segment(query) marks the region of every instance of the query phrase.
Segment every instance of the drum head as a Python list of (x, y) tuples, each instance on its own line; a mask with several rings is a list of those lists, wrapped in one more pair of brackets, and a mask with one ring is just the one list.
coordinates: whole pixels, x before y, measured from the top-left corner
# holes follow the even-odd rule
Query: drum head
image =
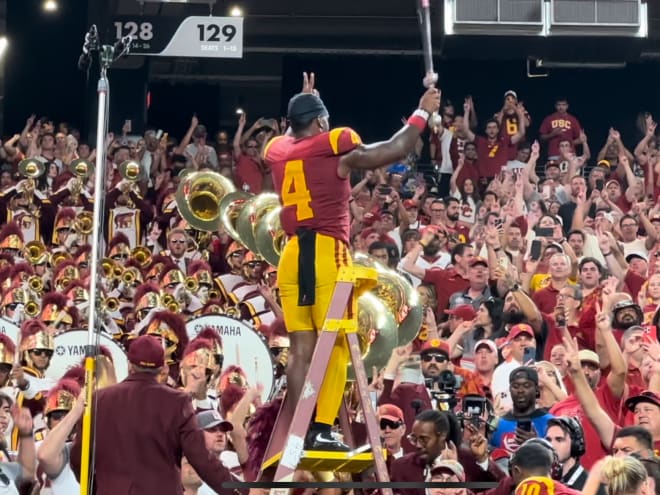
[[(59, 334), (54, 337), (55, 349), (50, 365), (46, 371), (46, 377), (58, 380), (65, 374), (68, 369), (81, 364), (85, 356), (85, 349), (88, 339), (88, 334), (87, 330), (70, 330)], [(123, 381), (128, 375), (128, 362), (127, 355), (122, 346), (116, 342), (108, 334), (100, 333), (99, 344), (108, 348), (112, 356), (116, 377), (118, 382)]]
[(205, 315), (188, 321), (185, 326), (190, 340), (194, 339), (204, 327), (209, 326), (215, 329), (221, 337), (224, 355), (223, 364), (223, 370), (232, 364), (241, 367), (246, 374), (249, 386), (253, 386), (260, 382), (264, 388), (261, 398), (263, 402), (268, 402), (274, 387), (275, 364), (271, 352), (263, 335), (258, 332), (245, 322), (223, 315)]

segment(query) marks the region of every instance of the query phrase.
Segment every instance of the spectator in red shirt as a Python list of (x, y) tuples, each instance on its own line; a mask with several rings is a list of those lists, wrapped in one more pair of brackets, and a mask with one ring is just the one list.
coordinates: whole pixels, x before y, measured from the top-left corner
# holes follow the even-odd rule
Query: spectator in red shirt
[(448, 308), (449, 298), (453, 293), (466, 290), (469, 286), (468, 272), (470, 264), (474, 257), (474, 249), (471, 245), (463, 243), (458, 244), (451, 250), (451, 265), (445, 269), (438, 268), (422, 269), (415, 265), (423, 247), (420, 242), (408, 255), (405, 259), (402, 267), (404, 271), (421, 279), (425, 283), (431, 283), (435, 286), (438, 302), (436, 316), (439, 319), (444, 316), (444, 310)]
[(245, 189), (254, 194), (260, 194), (264, 188), (264, 178), (266, 174), (260, 158), (260, 146), (255, 138), (249, 137), (242, 144), (243, 130), (246, 123), (246, 114), (242, 113), (239, 118), (239, 125), (233, 143), (234, 151), (234, 155), (236, 162), (236, 169), (235, 173), (236, 185), (239, 189)]
[(547, 286), (535, 292), (532, 297), (534, 302), (542, 313), (552, 313), (557, 304), (557, 299), (560, 291), (569, 284), (569, 277), (571, 270), (571, 261), (569, 256), (563, 253), (559, 253), (552, 256), (549, 261), (549, 266), (550, 280)]
[(479, 168), (481, 183), (484, 188), (488, 185), (489, 179), (492, 179), (499, 174), (509, 159), (509, 149), (512, 145), (516, 145), (523, 138), (525, 131), (524, 115), (520, 107), (516, 107), (518, 118), (520, 125), (516, 134), (512, 136), (500, 136), (500, 127), (498, 121), (494, 119), (487, 121), (485, 131), (486, 136), (476, 136), (469, 128), (468, 122), (470, 111), (470, 105), (464, 105), (465, 115), (463, 122), (463, 129), (469, 141), (475, 142), (479, 159)]
[(542, 142), (548, 142), (548, 157), (557, 157), (560, 155), (559, 142), (569, 137), (573, 147), (581, 142), (581, 126), (577, 118), (568, 113), (569, 104), (566, 97), (558, 97), (555, 101), (555, 113), (548, 115), (543, 121), (540, 128), (540, 138)]

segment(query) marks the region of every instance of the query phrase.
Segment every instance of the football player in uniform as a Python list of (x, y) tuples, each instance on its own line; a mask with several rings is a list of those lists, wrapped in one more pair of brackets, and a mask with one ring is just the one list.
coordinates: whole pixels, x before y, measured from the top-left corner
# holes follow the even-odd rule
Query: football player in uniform
[[(287, 408), (296, 406), (316, 344), (317, 332), (322, 329), (340, 268), (351, 265), (349, 201), (351, 196), (350, 174), (352, 170), (372, 170), (397, 162), (413, 149), (419, 136), (425, 130), (429, 116), (440, 108), (440, 92), (434, 88), (428, 89), (421, 98), (419, 106), (399, 131), (387, 141), (369, 145), (363, 144), (357, 133), (349, 128), (330, 129), (327, 109), (314, 87), (314, 74), (304, 74), (302, 92), (292, 97), (288, 106), (289, 129), (285, 135), (274, 138), (264, 148), (264, 160), (272, 172), (274, 187), (282, 202), (281, 223), (289, 239), (283, 251), (278, 268), (278, 282), (286, 326), (290, 334), (291, 345), (287, 373)], [(347, 450), (347, 446), (335, 439), (330, 433), (340, 405), (345, 383), (349, 351), (344, 339), (337, 339), (319, 394), (315, 420), (308, 435), (306, 449)], [(354, 318), (357, 314), (355, 300), (348, 306), (348, 316)]]

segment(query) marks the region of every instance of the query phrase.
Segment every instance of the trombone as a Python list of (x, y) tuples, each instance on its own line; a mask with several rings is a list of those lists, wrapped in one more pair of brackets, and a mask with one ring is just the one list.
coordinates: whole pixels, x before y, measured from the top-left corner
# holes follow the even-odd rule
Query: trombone
[(187, 277), (185, 281), (184, 285), (186, 289), (190, 292), (195, 293), (197, 292), (199, 288), (199, 284), (197, 280), (193, 277)]
[(92, 213), (84, 210), (77, 214), (74, 223), (74, 228), (77, 233), (81, 235), (87, 236), (91, 234), (93, 229), (93, 222)]
[(32, 318), (36, 317), (39, 314), (40, 310), (39, 304), (33, 300), (28, 300), (30, 301), (27, 301), (24, 307), (25, 314), (29, 317)]
[(175, 313), (179, 313), (180, 306), (178, 302), (176, 301), (175, 297), (170, 294), (165, 294), (162, 298), (162, 303), (165, 308), (171, 312)]
[(42, 281), (41, 277), (35, 275), (28, 278), (28, 287), (34, 292), (40, 295), (43, 291), (44, 287), (43, 279)]

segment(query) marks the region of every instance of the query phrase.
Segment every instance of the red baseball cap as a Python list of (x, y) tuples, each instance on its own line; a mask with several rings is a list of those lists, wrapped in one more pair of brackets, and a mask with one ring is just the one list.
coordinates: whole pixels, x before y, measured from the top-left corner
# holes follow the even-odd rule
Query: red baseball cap
[(452, 315), (464, 320), (473, 320), (477, 315), (472, 305), (468, 304), (462, 304), (452, 309), (448, 309), (444, 310), (444, 314)]
[(397, 406), (393, 404), (383, 404), (378, 407), (377, 414), (378, 418), (388, 419), (394, 422), (399, 422), (404, 423), (404, 415), (401, 409)]
[(380, 213), (374, 213), (368, 212), (364, 214), (362, 224), (367, 227), (371, 227), (374, 223), (381, 220), (381, 217)]
[(128, 352), (128, 359), (131, 363), (144, 368), (159, 368), (163, 366), (165, 354), (161, 341), (157, 338), (151, 335), (144, 335), (137, 338), (131, 342)]
[(420, 355), (427, 352), (437, 351), (442, 352), (449, 356), (450, 352), (448, 344), (446, 342), (439, 339), (432, 339), (426, 341), (422, 346), (420, 350)]
[(404, 209), (408, 210), (409, 209), (417, 209), (418, 207), (418, 205), (416, 201), (411, 199), (407, 199), (402, 202)]
[(521, 323), (513, 326), (510, 330), (508, 336), (508, 341), (514, 340), (518, 336), (524, 333), (526, 333), (532, 337), (536, 336), (531, 326), (525, 323)]

